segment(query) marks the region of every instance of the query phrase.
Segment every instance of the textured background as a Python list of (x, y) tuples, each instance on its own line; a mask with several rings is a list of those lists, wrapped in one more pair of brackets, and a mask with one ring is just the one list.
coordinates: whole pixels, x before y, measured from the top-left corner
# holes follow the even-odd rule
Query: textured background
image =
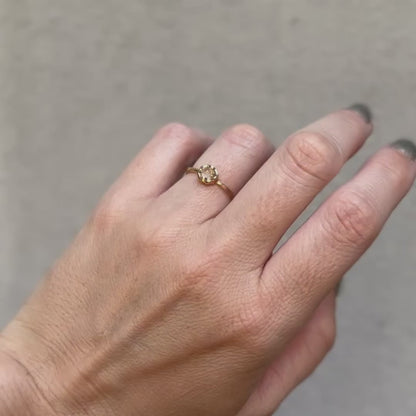
[[(0, 326), (9, 320), (47, 268), (71, 240), (102, 193), (159, 125), (176, 119), (215, 134), (233, 123), (246, 122), (257, 125), (278, 145), (287, 134), (328, 111), (359, 101), (369, 102), (374, 111), (376, 128), (372, 139), (325, 192), (344, 182), (375, 149), (399, 136), (415, 134), (416, 52), (415, 1), (365, 0), (244, 0), (210, 1), (188, 0), (0, 0)], [(319, 370), (286, 401), (278, 413), (283, 416), (416, 415), (416, 304), (414, 300), (416, 256), (416, 194), (414, 190), (400, 206), (373, 247), (348, 274), (338, 308), (339, 338), (335, 349)], [(322, 197), (311, 206), (316, 207)]]

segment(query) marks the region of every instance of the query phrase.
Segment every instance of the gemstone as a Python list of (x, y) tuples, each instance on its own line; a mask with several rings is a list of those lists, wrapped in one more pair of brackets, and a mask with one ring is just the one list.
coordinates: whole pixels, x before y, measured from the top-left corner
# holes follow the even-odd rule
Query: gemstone
[(200, 180), (205, 184), (212, 184), (216, 182), (218, 178), (218, 172), (216, 168), (214, 166), (210, 165), (204, 165), (199, 168), (199, 170), (198, 175)]

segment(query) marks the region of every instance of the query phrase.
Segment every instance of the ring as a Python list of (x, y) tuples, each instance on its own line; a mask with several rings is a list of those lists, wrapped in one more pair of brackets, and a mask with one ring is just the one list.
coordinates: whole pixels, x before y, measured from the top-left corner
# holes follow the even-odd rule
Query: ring
[(205, 185), (217, 185), (223, 189), (232, 200), (234, 196), (233, 192), (223, 183), (219, 180), (219, 174), (217, 168), (209, 164), (204, 164), (200, 168), (190, 167), (187, 168), (185, 173), (196, 173), (200, 182)]

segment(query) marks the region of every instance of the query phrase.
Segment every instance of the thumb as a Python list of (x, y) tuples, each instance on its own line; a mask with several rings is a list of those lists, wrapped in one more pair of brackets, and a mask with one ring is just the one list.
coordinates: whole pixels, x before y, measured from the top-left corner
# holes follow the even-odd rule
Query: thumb
[(300, 383), (310, 375), (334, 345), (336, 331), (335, 318), (335, 312), (336, 296), (335, 291), (331, 291), (316, 309), (311, 319), (270, 365), (246, 403), (237, 416), (265, 416), (272, 415), (286, 396)]

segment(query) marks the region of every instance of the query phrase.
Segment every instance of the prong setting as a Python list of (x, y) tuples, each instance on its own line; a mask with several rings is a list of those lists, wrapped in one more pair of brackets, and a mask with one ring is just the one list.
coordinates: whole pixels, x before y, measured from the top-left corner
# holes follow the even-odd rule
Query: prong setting
[(218, 171), (214, 166), (207, 164), (201, 166), (198, 170), (198, 177), (201, 183), (205, 184), (206, 185), (211, 185), (215, 184), (218, 180), (219, 176)]

